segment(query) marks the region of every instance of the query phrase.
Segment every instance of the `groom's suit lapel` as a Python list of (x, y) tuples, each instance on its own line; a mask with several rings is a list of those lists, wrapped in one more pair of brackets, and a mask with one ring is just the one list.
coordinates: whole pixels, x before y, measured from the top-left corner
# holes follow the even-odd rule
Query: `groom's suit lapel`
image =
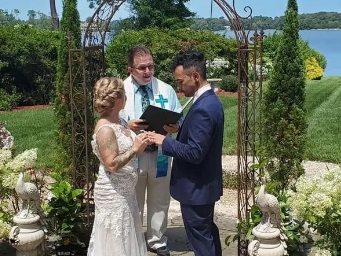
[(208, 96), (210, 96), (214, 94), (215, 94), (213, 90), (211, 89), (209, 90), (204, 93), (198, 98), (196, 100), (191, 106), (187, 113), (188, 114), (186, 114), (181, 126), (177, 135), (177, 139), (178, 139), (181, 133), (183, 125), (185, 122), (187, 118), (187, 117), (190, 113), (201, 100)]

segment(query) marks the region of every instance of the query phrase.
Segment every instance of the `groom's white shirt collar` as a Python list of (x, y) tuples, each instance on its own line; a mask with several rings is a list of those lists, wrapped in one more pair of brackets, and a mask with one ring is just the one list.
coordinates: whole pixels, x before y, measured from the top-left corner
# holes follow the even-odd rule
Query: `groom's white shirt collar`
[(195, 93), (193, 99), (193, 104), (202, 94), (211, 89), (211, 85), (210, 84), (206, 84), (206, 85), (198, 89)]

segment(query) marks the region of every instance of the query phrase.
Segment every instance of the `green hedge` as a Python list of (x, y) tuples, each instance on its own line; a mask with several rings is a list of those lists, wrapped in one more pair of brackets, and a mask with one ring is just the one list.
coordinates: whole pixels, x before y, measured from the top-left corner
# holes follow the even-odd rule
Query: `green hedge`
[(23, 25), (7, 26), (0, 26), (0, 84), (7, 94), (11, 94), (16, 93), (21, 96), (19, 103), (28, 105), (33, 104), (46, 104), (51, 101), (54, 86), (57, 61), (57, 46), (59, 43), (59, 32), (40, 29), (24, 24)]
[(127, 77), (127, 55), (130, 48), (138, 44), (143, 44), (150, 48), (153, 53), (156, 70), (155, 76), (164, 81), (170, 84), (175, 84), (169, 68), (171, 62), (175, 55), (181, 51), (185, 51), (189, 49), (196, 49), (200, 50), (204, 53), (207, 60), (214, 60), (214, 58), (223, 58), (229, 62), (228, 67), (217, 68), (223, 72), (214, 72), (208, 69), (208, 72), (214, 76), (219, 73), (219, 75), (227, 75), (236, 71), (237, 55), (237, 48), (236, 41), (208, 31), (192, 31), (185, 29), (171, 31), (169, 30), (148, 29), (139, 31), (127, 31), (117, 35), (114, 39), (108, 46), (106, 52), (106, 59), (108, 66), (108, 71), (113, 75), (123, 78)]
[(228, 75), (221, 78), (223, 79), (219, 82), (219, 87), (223, 90), (229, 92), (236, 92), (238, 89), (238, 80), (236, 75)]

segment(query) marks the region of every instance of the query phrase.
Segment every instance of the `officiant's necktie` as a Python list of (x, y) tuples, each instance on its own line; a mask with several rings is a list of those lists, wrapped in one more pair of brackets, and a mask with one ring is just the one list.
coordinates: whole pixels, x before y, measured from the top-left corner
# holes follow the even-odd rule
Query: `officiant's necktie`
[[(144, 112), (150, 104), (149, 96), (148, 95), (147, 86), (140, 86), (142, 96), (141, 99), (142, 108), (142, 112)], [(145, 150), (148, 152), (152, 152), (157, 150), (157, 145), (155, 144), (151, 144), (153, 145), (148, 145)]]
[(149, 96), (148, 95), (147, 86), (140, 86), (142, 96), (141, 99), (142, 107), (142, 111), (143, 113), (150, 104)]

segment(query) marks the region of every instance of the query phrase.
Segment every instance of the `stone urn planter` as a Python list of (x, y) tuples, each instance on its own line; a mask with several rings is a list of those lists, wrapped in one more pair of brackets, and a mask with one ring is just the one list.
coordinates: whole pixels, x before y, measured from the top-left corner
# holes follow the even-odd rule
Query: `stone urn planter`
[(45, 233), (41, 227), (39, 223), (40, 217), (39, 215), (35, 215), (29, 218), (20, 218), (19, 216), (15, 216), (13, 219), (17, 226), (13, 226), (10, 232), (9, 237), (10, 244), (17, 249), (16, 256), (31, 256), (44, 255), (45, 249), (45, 242), (44, 244), (45, 237)]

